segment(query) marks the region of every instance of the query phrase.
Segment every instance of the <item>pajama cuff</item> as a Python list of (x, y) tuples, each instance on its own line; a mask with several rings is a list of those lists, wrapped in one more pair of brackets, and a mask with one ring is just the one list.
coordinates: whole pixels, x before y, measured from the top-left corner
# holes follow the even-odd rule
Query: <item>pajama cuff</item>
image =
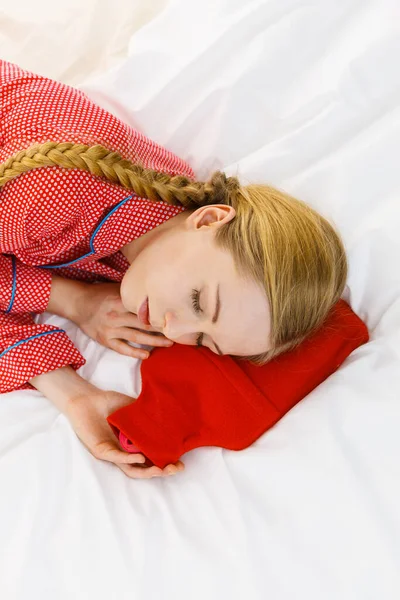
[(39, 314), (45, 312), (49, 302), (51, 290), (52, 276), (50, 271), (32, 266), (26, 265), (13, 256), (9, 264), (12, 271), (10, 275), (11, 284), (9, 304), (5, 313), (35, 313)]
[(36, 327), (39, 332), (18, 341), (0, 353), (0, 394), (20, 389), (37, 389), (29, 383), (30, 379), (38, 375), (69, 365), (76, 370), (85, 364), (86, 360), (76, 348), (65, 331), (48, 325)]

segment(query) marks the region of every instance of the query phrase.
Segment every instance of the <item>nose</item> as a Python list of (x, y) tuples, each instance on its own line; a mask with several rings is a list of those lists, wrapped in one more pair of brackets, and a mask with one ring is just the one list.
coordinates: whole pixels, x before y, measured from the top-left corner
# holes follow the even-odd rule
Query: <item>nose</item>
[[(168, 338), (172, 340), (176, 341), (186, 335), (191, 334), (194, 332), (193, 324), (176, 319), (172, 312), (165, 312), (163, 334)], [(181, 342), (184, 343), (184, 341)]]

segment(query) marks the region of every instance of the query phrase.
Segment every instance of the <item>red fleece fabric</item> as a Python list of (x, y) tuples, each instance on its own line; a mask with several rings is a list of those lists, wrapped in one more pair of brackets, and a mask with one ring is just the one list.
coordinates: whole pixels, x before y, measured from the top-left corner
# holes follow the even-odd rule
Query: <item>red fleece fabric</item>
[(271, 427), (288, 411), (336, 370), (355, 349), (369, 340), (367, 327), (342, 298), (332, 309), (323, 326), (294, 350), (288, 352), (261, 366), (256, 366), (247, 361), (228, 356), (220, 356), (205, 348), (175, 344), (169, 348), (155, 348), (141, 366), (142, 390), (137, 400), (111, 414), (107, 419), (115, 434), (128, 450), (130, 441), (154, 464), (162, 468), (177, 461), (184, 453), (201, 446), (217, 446), (238, 451), (249, 446)]

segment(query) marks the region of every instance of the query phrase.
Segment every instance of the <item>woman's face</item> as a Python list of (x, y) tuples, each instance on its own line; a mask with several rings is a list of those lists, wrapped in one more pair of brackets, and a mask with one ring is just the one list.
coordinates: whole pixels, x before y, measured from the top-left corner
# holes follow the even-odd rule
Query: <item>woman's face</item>
[[(257, 284), (239, 277), (230, 253), (217, 248), (214, 242), (215, 231), (235, 217), (235, 209), (224, 205), (204, 206), (194, 211), (183, 211), (124, 247), (122, 251), (131, 264), (121, 283), (121, 299), (126, 309), (136, 314), (147, 295), (149, 299), (149, 319), (153, 328), (175, 342), (188, 345), (199, 343), (217, 353), (245, 356), (263, 353), (269, 349), (270, 313), (265, 292)], [(213, 320), (215, 313), (219, 318)]]

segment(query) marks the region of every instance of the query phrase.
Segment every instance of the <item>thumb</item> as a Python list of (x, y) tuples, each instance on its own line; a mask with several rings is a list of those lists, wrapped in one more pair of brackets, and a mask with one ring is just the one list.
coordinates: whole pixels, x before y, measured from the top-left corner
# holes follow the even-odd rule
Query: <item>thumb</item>
[(130, 464), (145, 463), (146, 459), (143, 454), (135, 453), (128, 453), (118, 448), (117, 443), (115, 440), (110, 439), (99, 444), (97, 448), (97, 455), (100, 459), (114, 463)]

